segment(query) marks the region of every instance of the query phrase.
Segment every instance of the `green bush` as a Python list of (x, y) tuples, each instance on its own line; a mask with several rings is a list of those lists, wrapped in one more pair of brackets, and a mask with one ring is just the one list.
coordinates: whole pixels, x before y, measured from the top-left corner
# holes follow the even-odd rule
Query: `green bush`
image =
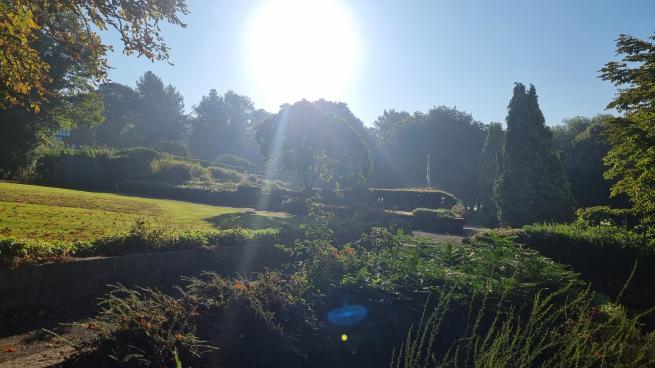
[(212, 178), (220, 182), (230, 182), (241, 183), (247, 181), (247, 176), (235, 170), (222, 167), (214, 166), (209, 167)]
[(592, 226), (607, 225), (621, 226), (626, 229), (631, 229), (638, 225), (639, 221), (637, 217), (632, 209), (624, 209), (612, 208), (608, 206), (594, 206), (596, 207), (581, 208), (576, 211), (577, 220)]
[[(633, 232), (609, 225), (597, 226), (576, 223), (569, 225), (528, 225), (520, 229), (507, 231), (499, 230), (477, 236), (485, 237), (491, 234), (508, 238), (537, 250), (543, 255), (561, 263), (569, 265), (585, 279), (592, 282), (592, 286), (609, 295), (616, 296), (621, 292), (626, 281), (631, 279), (625, 298), (631, 305), (646, 308), (655, 303), (655, 297), (652, 292), (652, 282), (655, 278), (655, 242)], [(636, 268), (631, 278), (631, 272), (636, 263)]]
[(233, 154), (221, 154), (216, 158), (215, 163), (230, 166), (244, 168), (252, 169), (257, 168), (255, 164), (247, 159)]
[(209, 178), (210, 174), (208, 169), (196, 163), (185, 160), (178, 159), (170, 157), (165, 157), (154, 160), (150, 163), (150, 170), (152, 178), (158, 181), (173, 183), (183, 183), (193, 178)]
[(207, 273), (197, 278), (185, 278), (186, 285), (175, 298), (152, 289), (130, 290), (119, 286), (101, 301), (102, 311), (90, 324), (98, 331), (98, 336), (92, 341), (83, 346), (83, 353), (77, 355), (71, 365), (76, 366), (164, 367), (173, 366), (191, 366), (224, 367), (299, 366), (307, 360), (301, 353), (307, 345), (322, 338), (316, 332), (319, 323), (315, 314), (304, 301), (306, 286), (296, 280), (285, 278), (275, 272), (265, 272), (253, 280), (224, 278), (213, 273)]
[[(255, 279), (230, 279), (211, 274), (189, 279), (181, 294), (171, 300), (155, 292), (120, 290), (121, 295), (105, 304), (103, 313), (93, 322), (102, 333), (88, 348), (89, 354), (77, 357), (78, 366), (97, 366), (105, 362), (112, 366), (122, 365), (145, 366), (151, 362), (170, 365), (175, 351), (184, 366), (299, 366), (332, 367), (339, 366), (376, 367), (386, 365), (407, 330), (419, 317), (427, 295), (443, 290), (448, 292), (453, 306), (441, 346), (448, 347), (467, 333), (468, 306), (484, 307), (486, 299), (491, 307), (484, 310), (530, 311), (534, 298), (568, 287), (568, 291), (550, 299), (559, 302), (584, 289), (574, 273), (540, 255), (533, 250), (520, 247), (508, 239), (497, 237), (460, 245), (430, 243), (426, 240), (391, 233), (384, 229), (375, 229), (355, 243), (343, 245), (331, 244), (327, 222), (330, 216), (321, 216), (319, 207), (309, 206), (316, 222), (307, 225), (305, 236), (288, 247), (295, 259), (281, 272), (266, 272)], [(328, 324), (325, 317), (329, 311), (351, 303), (365, 305), (369, 314), (360, 325), (344, 327)], [(201, 352), (197, 342), (202, 340), (203, 344), (219, 349)], [(347, 334), (348, 342), (341, 341), (341, 334)], [(536, 352), (526, 347), (528, 353)]]
[(461, 338), (453, 339), (451, 335), (452, 319), (457, 318), (459, 305), (453, 305), (449, 291), (443, 291), (433, 296), (436, 302), (426, 304), (423, 315), (415, 329), (410, 329), (404, 342), (394, 353), (391, 362), (391, 368), (465, 367), (643, 367), (655, 365), (655, 333), (641, 334), (639, 316), (630, 318), (620, 306), (610, 304), (598, 305), (596, 296), (587, 290), (577, 292), (560, 302), (556, 296), (569, 290), (563, 289), (550, 295), (539, 293), (534, 297), (530, 308), (523, 312), (514, 308), (503, 308), (499, 305), (486, 306), (488, 302), (485, 294), (481, 308), (469, 305), (465, 331)]
[(164, 140), (157, 143), (154, 148), (160, 152), (165, 153), (176, 156), (183, 157), (189, 157), (190, 155), (188, 148), (183, 144), (179, 142), (175, 141), (168, 140)]
[(100, 238), (93, 241), (81, 241), (71, 242), (59, 241), (25, 240), (0, 236), (0, 267), (13, 267), (23, 264), (41, 263), (48, 261), (60, 261), (76, 257), (111, 256), (143, 252), (155, 252), (179, 249), (197, 248), (211, 246), (272, 245), (284, 240), (279, 230), (273, 229), (262, 229), (254, 230), (239, 228), (210, 231), (171, 231), (161, 228), (157, 228), (138, 218), (130, 231)]

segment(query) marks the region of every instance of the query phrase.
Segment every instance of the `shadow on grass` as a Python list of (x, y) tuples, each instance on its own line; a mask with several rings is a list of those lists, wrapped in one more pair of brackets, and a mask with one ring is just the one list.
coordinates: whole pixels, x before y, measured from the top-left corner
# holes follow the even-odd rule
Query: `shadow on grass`
[(279, 229), (284, 227), (297, 225), (299, 219), (295, 216), (268, 216), (249, 211), (242, 213), (232, 213), (219, 215), (208, 219), (208, 221), (220, 229), (232, 228), (238, 226), (253, 229), (261, 229), (270, 228)]

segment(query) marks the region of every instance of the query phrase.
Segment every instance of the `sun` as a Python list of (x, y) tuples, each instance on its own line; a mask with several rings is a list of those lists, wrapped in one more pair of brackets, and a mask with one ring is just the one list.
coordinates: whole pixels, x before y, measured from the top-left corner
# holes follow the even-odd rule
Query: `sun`
[(257, 88), (269, 105), (276, 106), (286, 102), (291, 103), (304, 98), (311, 100), (323, 98), (336, 100), (342, 98), (359, 61), (359, 43), (358, 36), (348, 9), (338, 0), (269, 0), (257, 8), (250, 20), (246, 34), (246, 42), (250, 72)]

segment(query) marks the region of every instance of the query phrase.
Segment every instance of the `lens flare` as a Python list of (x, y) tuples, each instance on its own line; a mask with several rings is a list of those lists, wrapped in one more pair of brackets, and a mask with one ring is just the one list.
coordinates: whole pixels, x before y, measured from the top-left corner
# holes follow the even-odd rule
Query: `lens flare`
[(365, 319), (367, 315), (367, 310), (365, 306), (359, 305), (348, 305), (337, 309), (334, 309), (329, 312), (327, 316), (329, 322), (338, 326), (350, 326), (359, 323)]

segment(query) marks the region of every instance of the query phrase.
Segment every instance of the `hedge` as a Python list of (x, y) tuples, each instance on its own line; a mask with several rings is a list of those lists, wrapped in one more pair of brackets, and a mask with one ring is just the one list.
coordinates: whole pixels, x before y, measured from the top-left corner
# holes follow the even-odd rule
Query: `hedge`
[(329, 204), (338, 205), (367, 204), (367, 205), (380, 207), (384, 209), (400, 211), (411, 211), (417, 208), (425, 207), (449, 209), (457, 204), (457, 199), (451, 194), (440, 190), (430, 189), (383, 189), (375, 188), (371, 189), (359, 188), (337, 191), (325, 191), (321, 193), (321, 197), (322, 201)]
[(275, 245), (281, 241), (283, 236), (279, 230), (271, 229), (254, 230), (239, 228), (211, 231), (173, 232), (163, 232), (159, 230), (143, 230), (126, 232), (104, 237), (91, 241), (81, 241), (73, 242), (59, 241), (27, 240), (0, 236), (0, 267), (12, 267), (20, 265), (62, 260), (74, 257), (113, 256), (134, 253), (154, 252), (211, 246), (237, 246), (246, 244), (265, 245)]
[(505, 237), (509, 237), (520, 243), (538, 250), (543, 255), (561, 263), (570, 265), (595, 287), (597, 287), (610, 294), (616, 296), (627, 282), (636, 261), (637, 267), (627, 290), (641, 290), (631, 296), (631, 304), (650, 308), (655, 301), (655, 295), (645, 295), (652, 292), (652, 283), (655, 278), (655, 240), (646, 239), (639, 235), (615, 226), (593, 226), (577, 223), (570, 225), (530, 225), (514, 230), (496, 230), (495, 233)]
[(283, 209), (282, 202), (289, 197), (294, 195), (294, 193), (281, 190), (275, 190), (269, 193), (261, 192), (260, 188), (248, 186), (239, 186), (236, 190), (230, 191), (225, 190), (221, 191), (217, 191), (202, 187), (185, 186), (160, 183), (129, 181), (116, 184), (116, 190), (123, 193), (133, 194), (186, 201), (214, 205), (218, 205), (242, 207), (250, 207), (262, 210), (273, 210), (277, 211)]

